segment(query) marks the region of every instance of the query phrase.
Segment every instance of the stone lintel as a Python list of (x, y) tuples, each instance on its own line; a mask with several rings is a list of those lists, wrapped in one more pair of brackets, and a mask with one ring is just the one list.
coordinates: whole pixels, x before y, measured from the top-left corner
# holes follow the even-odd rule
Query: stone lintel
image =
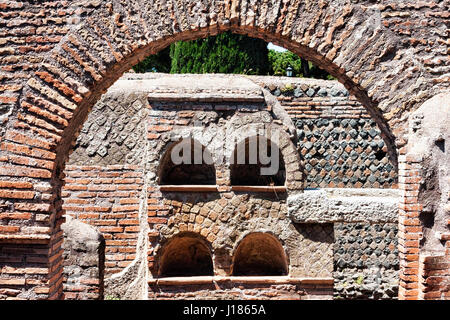
[(288, 198), (288, 216), (296, 223), (332, 223), (343, 222), (354, 223), (358, 222), (379, 223), (396, 223), (398, 220), (398, 212), (399, 194), (398, 190), (392, 189), (334, 189), (314, 189), (306, 190), (302, 193), (293, 195)]
[(242, 76), (210, 75), (197, 75), (193, 74), (187, 75), (161, 75), (160, 73), (158, 78), (145, 77), (136, 79), (132, 78), (121, 78), (112, 86), (110, 90), (141, 92), (147, 92), (149, 101), (166, 102), (210, 102), (214, 103), (229, 102), (264, 103), (265, 97), (260, 86)]

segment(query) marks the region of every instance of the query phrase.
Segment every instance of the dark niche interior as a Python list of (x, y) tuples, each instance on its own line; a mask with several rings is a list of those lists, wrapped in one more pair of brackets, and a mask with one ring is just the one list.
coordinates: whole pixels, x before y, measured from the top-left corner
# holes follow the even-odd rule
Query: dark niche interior
[(233, 276), (278, 276), (287, 275), (288, 272), (286, 260), (283, 248), (277, 239), (270, 234), (260, 233), (254, 233), (245, 237), (239, 245), (235, 254), (233, 266)]
[(215, 167), (214, 167), (211, 155), (205, 147), (193, 139), (188, 139), (174, 144), (167, 150), (161, 160), (160, 170), (160, 185), (215, 185), (216, 183)]
[[(278, 147), (265, 137), (258, 136), (246, 139), (235, 147), (232, 157), (232, 163), (230, 167), (231, 181), (231, 185), (239, 186), (284, 186), (286, 178), (285, 166), (282, 155)], [(261, 153), (264, 157), (259, 157)], [(270, 158), (270, 162), (266, 161)]]

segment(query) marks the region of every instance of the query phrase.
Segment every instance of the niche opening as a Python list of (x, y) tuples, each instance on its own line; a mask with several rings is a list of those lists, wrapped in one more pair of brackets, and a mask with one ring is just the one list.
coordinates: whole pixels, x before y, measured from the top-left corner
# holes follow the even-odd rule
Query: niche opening
[(239, 245), (234, 256), (233, 269), (233, 276), (282, 276), (288, 274), (287, 260), (283, 248), (278, 240), (272, 235), (265, 233), (253, 233), (244, 238)]
[(285, 166), (282, 155), (277, 145), (273, 143), (267, 138), (260, 136), (255, 136), (246, 139), (237, 145), (232, 156), (230, 169), (231, 181), (231, 185), (238, 186), (284, 186), (286, 178)]
[(163, 249), (163, 250), (160, 262), (160, 269), (159, 273), (160, 277), (175, 277), (198, 276), (213, 276), (213, 264), (210, 250), (204, 240), (193, 234), (186, 234), (181, 236), (176, 236), (167, 243)]

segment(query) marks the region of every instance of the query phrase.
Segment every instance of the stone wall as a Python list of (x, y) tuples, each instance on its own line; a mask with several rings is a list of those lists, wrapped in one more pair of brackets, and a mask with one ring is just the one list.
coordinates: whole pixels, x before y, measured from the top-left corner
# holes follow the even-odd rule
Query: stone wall
[(64, 233), (64, 280), (64, 294), (66, 300), (103, 300), (104, 294), (104, 275), (105, 253), (105, 244), (103, 236), (94, 228), (68, 216), (66, 223), (62, 226)]
[(335, 223), (334, 264), (334, 269), (333, 276), (335, 280), (334, 295), (335, 299), (396, 299), (398, 292), (398, 276), (399, 264), (398, 257), (397, 224), (388, 223), (382, 224), (352, 223)]
[(450, 95), (448, 92), (436, 96), (425, 103), (412, 115), (409, 129), (410, 133), (408, 146), (402, 152), (399, 176), (400, 188), (406, 197), (400, 204), (400, 222), (399, 234), (406, 237), (399, 240), (400, 259), (407, 257), (411, 262), (400, 264), (400, 296), (409, 299), (448, 299), (450, 287), (450, 249), (450, 173), (449, 169), (450, 157), (448, 149), (450, 118)]
[(100, 101), (96, 105), (88, 120), (84, 126), (78, 139), (70, 158), (69, 164), (88, 166), (86, 165), (104, 166), (120, 164), (139, 164), (142, 162), (145, 140), (145, 123), (147, 116), (147, 103), (140, 98), (133, 95), (127, 95), (126, 101), (123, 95), (112, 94), (106, 96)]
[[(389, 158), (389, 152), (377, 124), (373, 121), (365, 108), (337, 81), (268, 77), (246, 77), (252, 81), (260, 85), (274, 94), (297, 128), (297, 145), (303, 162), (304, 188), (397, 188), (397, 179), (395, 165)], [(137, 94), (127, 94), (111, 91), (96, 106), (83, 127), (69, 161), (70, 165), (89, 165), (137, 164), (141, 162), (145, 145), (144, 120), (149, 111), (144, 107), (149, 103)], [(123, 80), (156, 79), (164, 75), (152, 74), (148, 75), (126, 74)], [(182, 116), (177, 122), (187, 121), (188, 117)], [(125, 111), (124, 105), (132, 106)], [(155, 131), (156, 136), (164, 131)], [(158, 130), (164, 130), (162, 125)]]

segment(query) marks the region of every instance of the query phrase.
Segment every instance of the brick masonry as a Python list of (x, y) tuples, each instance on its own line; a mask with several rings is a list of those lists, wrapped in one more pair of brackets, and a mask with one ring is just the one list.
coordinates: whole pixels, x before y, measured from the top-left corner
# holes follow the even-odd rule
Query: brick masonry
[(447, 251), (445, 256), (439, 256), (425, 255), (420, 257), (419, 272), (419, 299), (426, 300), (448, 300), (450, 296), (450, 274), (449, 270), (450, 268), (448, 256), (448, 245), (449, 241), (447, 239)]
[[(41, 256), (49, 251), (48, 246), (44, 244), (40, 244), (28, 245), (30, 244), (3, 244), (0, 248), (0, 255), (3, 262), (1, 269), (1, 274), (0, 285), (1, 283), (0, 295), (1, 299), (9, 299), (18, 297), (25, 299), (42, 299), (46, 297), (49, 292), (48, 285), (47, 274), (49, 273), (47, 261)], [(31, 287), (34, 289), (26, 291), (21, 288)], [(19, 257), (17, 253), (21, 253)]]
[[(232, 124), (233, 131), (240, 132), (239, 128), (248, 122), (256, 123), (270, 116), (262, 111), (266, 107), (257, 104), (253, 110), (246, 106), (235, 106), (222, 103), (220, 109), (226, 111), (226, 120), (223, 113), (215, 111), (215, 104), (189, 102), (183, 102), (184, 94), (178, 91), (157, 98), (163, 100), (173, 99), (165, 103), (152, 100), (150, 105), (144, 108), (146, 93), (138, 93), (149, 89), (158, 77), (165, 81), (172, 78), (174, 87), (178, 77), (169, 77), (161, 75), (139, 75), (127, 74), (120, 84), (113, 87), (94, 108), (81, 132), (67, 166), (64, 191), (65, 207), (67, 213), (97, 228), (106, 237), (106, 277), (123, 270), (135, 257), (138, 235), (123, 227), (132, 218), (136, 229), (138, 225), (139, 200), (144, 183), (143, 165), (151, 170), (147, 191), (147, 204), (150, 241), (149, 268), (154, 277), (158, 277), (161, 257), (160, 251), (171, 238), (178, 234), (189, 232), (200, 234), (212, 247), (216, 275), (230, 275), (236, 242), (251, 230), (267, 230), (279, 237), (289, 258), (289, 274), (294, 277), (311, 277), (325, 278), (333, 276), (333, 269), (341, 271), (335, 278), (351, 277), (359, 271), (367, 271), (381, 261), (378, 255), (367, 255), (368, 264), (355, 270), (348, 266), (339, 269), (339, 260), (334, 253), (340, 245), (341, 238), (349, 236), (341, 232), (337, 235), (332, 224), (301, 224), (291, 224), (287, 218), (286, 196), (277, 199), (267, 194), (237, 194), (229, 191), (229, 170), (227, 166), (217, 167), (216, 174), (220, 193), (202, 194), (165, 193), (158, 190), (164, 151), (177, 133), (189, 128), (196, 121), (200, 121), (204, 127)], [(351, 98), (343, 87), (336, 82), (316, 81), (315, 86), (326, 88), (332, 87), (339, 92), (339, 104), (346, 107), (348, 112), (354, 110), (368, 117), (360, 105), (347, 106)], [(122, 124), (120, 116), (123, 109), (133, 110), (135, 117), (143, 117), (139, 123), (147, 123), (147, 142), (152, 148), (146, 152), (146, 143), (139, 125)], [(390, 275), (390, 282), (383, 287), (364, 291), (367, 298), (392, 297), (397, 291), (390, 286), (398, 274), (394, 270)], [(190, 296), (178, 295), (176, 287), (164, 287), (168, 293), (156, 296), (178, 298)], [(206, 293), (194, 286), (192, 290), (209, 297), (229, 296), (227, 291)], [(313, 101), (302, 102), (317, 107), (322, 103), (326, 106), (334, 99), (330, 96)], [(351, 231), (366, 241), (370, 241), (373, 236), (360, 227)], [(268, 286), (264, 291), (269, 295), (284, 297), (282, 286), (273, 292)], [(390, 217), (390, 210), (378, 208), (387, 211), (386, 217), (379, 215), (378, 219), (396, 221), (396, 217)], [(125, 203), (131, 212), (121, 213), (116, 205)], [(274, 78), (250, 77), (251, 80), (271, 82)], [(319, 121), (328, 119), (323, 112), (315, 115)], [(126, 145), (127, 138), (137, 136), (135, 143)], [(297, 80), (299, 87), (304, 84), (309, 87), (309, 80)], [(126, 87), (140, 88), (136, 91), (122, 91)], [(208, 140), (211, 151), (219, 148)], [(347, 299), (361, 296), (347, 293)], [(78, 165), (100, 163), (104, 166)], [(146, 154), (146, 158), (128, 156)], [(345, 187), (350, 188), (355, 186), (348, 181)], [(396, 266), (388, 266), (386, 274)], [(116, 140), (123, 133), (120, 144)], [(145, 79), (145, 86), (138, 82)], [(248, 109), (243, 114), (238, 111)], [(150, 297), (155, 298), (154, 293), (150, 293)], [(296, 298), (307, 297), (300, 294)], [(132, 172), (139, 172), (136, 177)], [(109, 295), (116, 295), (112, 290)], [(233, 231), (234, 225), (239, 227)], [(142, 184), (133, 186), (137, 182)]]
[[(186, 0), (172, 4), (135, 1), (109, 2), (93, 1), (56, 2), (52, 1), (29, 2), (0, 1), (0, 81), (0, 97), (1, 177), (8, 190), (2, 193), (0, 205), (9, 218), (2, 218), (0, 231), (2, 242), (26, 243), (31, 246), (43, 243), (50, 249), (41, 255), (49, 263), (44, 296), (52, 299), (62, 297), (62, 233), (59, 226), (63, 223), (60, 197), (62, 172), (72, 145), (89, 111), (103, 92), (137, 61), (179, 39), (192, 39), (227, 30), (259, 37), (283, 46), (308, 59), (332, 73), (367, 107), (372, 117), (376, 121), (387, 144), (402, 153), (407, 141), (405, 134), (411, 113), (427, 100), (448, 88), (448, 32), (445, 24), (448, 17), (449, 1), (398, 1), (385, 2), (364, 0), (356, 3), (347, 0), (314, 2), (292, 1), (277, 2), (267, 1), (233, 1), (196, 3)], [(400, 256), (401, 263), (418, 262), (414, 254), (410, 257)], [(22, 182), (31, 183), (33, 187), (24, 192)], [(31, 285), (23, 296), (29, 296), (36, 289)], [(411, 287), (411, 298), (418, 296)]]
[(441, 94), (427, 101), (411, 116), (409, 129), (410, 139), (407, 148), (400, 150), (399, 181), (399, 186), (403, 196), (399, 205), (399, 236), (400, 280), (399, 297), (403, 299), (443, 299), (448, 300), (449, 280), (449, 221), (450, 180), (448, 171), (449, 155), (446, 151), (446, 142), (450, 139), (448, 129), (450, 119), (448, 115), (449, 105), (448, 94)]
[[(248, 78), (272, 92), (293, 120), (297, 128), (298, 148), (303, 159), (303, 172), (305, 176), (305, 188), (334, 188), (396, 188), (397, 178), (394, 162), (390, 161), (386, 143), (380, 135), (380, 129), (360, 103), (338, 82), (303, 79), (279, 79), (275, 77), (250, 77)], [(143, 153), (143, 120), (146, 116), (145, 101), (135, 94), (124, 96), (123, 92), (107, 94), (96, 106), (81, 131), (69, 161), (71, 165), (89, 164), (108, 165), (123, 163), (138, 163)], [(144, 79), (142, 75), (126, 74), (123, 79)], [(119, 101), (132, 107), (128, 109), (130, 119)], [(150, 75), (145, 78), (157, 78), (159, 75)]]
[(82, 166), (91, 165), (102, 166), (128, 164), (139, 164), (143, 155), (146, 134), (145, 129), (145, 120), (148, 115), (146, 107), (148, 103), (137, 97), (129, 96), (127, 101), (123, 101), (123, 94), (115, 94), (106, 96), (96, 104), (94, 109), (82, 129), (70, 158), (68, 164)]

